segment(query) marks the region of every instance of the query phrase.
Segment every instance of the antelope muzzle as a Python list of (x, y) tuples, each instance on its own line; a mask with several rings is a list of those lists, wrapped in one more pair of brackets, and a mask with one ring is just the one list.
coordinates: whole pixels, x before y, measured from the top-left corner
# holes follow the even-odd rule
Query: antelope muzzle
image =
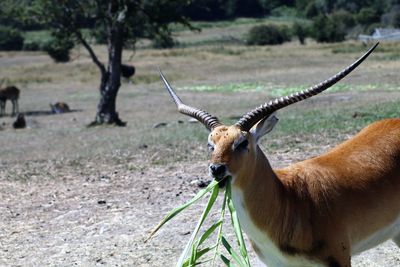
[(228, 179), (227, 178), (228, 174), (227, 169), (225, 164), (221, 164), (215, 163), (209, 165), (209, 170), (210, 174), (215, 180), (219, 182), (220, 189), (221, 187), (222, 189), (225, 185)]

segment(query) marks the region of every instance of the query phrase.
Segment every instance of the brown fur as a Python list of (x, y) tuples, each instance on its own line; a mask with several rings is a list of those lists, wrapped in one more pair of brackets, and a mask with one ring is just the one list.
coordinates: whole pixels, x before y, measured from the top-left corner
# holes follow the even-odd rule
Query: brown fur
[(57, 102), (54, 104), (50, 104), (51, 109), (53, 113), (57, 114), (70, 112), (71, 111), (67, 103), (63, 102)]
[(243, 192), (245, 204), (251, 219), (259, 229), (263, 229), (282, 252), (291, 255), (300, 255), (323, 263), (327, 266), (351, 266), (350, 259), (352, 245), (394, 222), (400, 214), (400, 119), (388, 119), (371, 124), (354, 137), (321, 156), (303, 161), (282, 169), (274, 171), (260, 148), (255, 145), (249, 145), (249, 151), (236, 152), (230, 148), (240, 136), (246, 136), (250, 144), (255, 144), (251, 135), (234, 126), (219, 126), (209, 136), (216, 146), (211, 158), (211, 163), (224, 163), (235, 178), (233, 185)]
[(12, 115), (14, 115), (18, 113), (19, 112), (18, 107), (18, 101), (20, 93), (20, 91), (17, 87), (13, 86), (7, 86), (9, 87), (1, 88), (0, 91), (0, 116), (6, 115), (5, 114), (6, 101), (9, 100), (11, 101), (13, 106), (12, 111)]

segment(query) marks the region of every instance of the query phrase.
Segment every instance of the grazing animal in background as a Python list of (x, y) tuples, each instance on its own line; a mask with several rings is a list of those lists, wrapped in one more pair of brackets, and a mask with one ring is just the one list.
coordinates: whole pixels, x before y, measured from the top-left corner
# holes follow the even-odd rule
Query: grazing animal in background
[(208, 138), (208, 145), (212, 154), (209, 166), (209, 173), (222, 185), (231, 178), (232, 188), (232, 196), (242, 228), (249, 238), (258, 257), (270, 267), (277, 266), (295, 267), (306, 266), (351, 267), (351, 256), (376, 246), (391, 238), (400, 248), (400, 119), (387, 119), (376, 122), (368, 126), (352, 138), (320, 156), (296, 163), (285, 168), (274, 170), (258, 144), (260, 138), (271, 131), (277, 122), (274, 112), (287, 106), (318, 94), (325, 90), (343, 78), (365, 60), (377, 45), (377, 44), (358, 60), (331, 78), (308, 89), (261, 105), (246, 114), (232, 126), (223, 126), (217, 118), (199, 109), (185, 105), (176, 94), (161, 72), (160, 74), (170, 95), (181, 113), (196, 118), (211, 131)]
[(0, 91), (0, 116), (2, 116), (6, 114), (5, 110), (6, 106), (6, 101), (9, 100), (11, 101), (13, 106), (12, 109), (12, 116), (13, 116), (19, 112), (18, 104), (19, 94), (20, 96), (20, 91), (17, 87), (13, 86), (7, 86), (9, 87), (1, 88)]
[(50, 105), (52, 113), (57, 114), (66, 113), (71, 111), (67, 103), (63, 102), (56, 102), (55, 104), (51, 104), (50, 102)]
[(25, 118), (23, 114), (19, 113), (17, 116), (16, 120), (14, 121), (12, 125), (14, 129), (19, 129), (26, 128), (26, 123)]
[(135, 68), (134, 66), (121, 64), (121, 74), (123, 77), (128, 79), (132, 77), (135, 73)]

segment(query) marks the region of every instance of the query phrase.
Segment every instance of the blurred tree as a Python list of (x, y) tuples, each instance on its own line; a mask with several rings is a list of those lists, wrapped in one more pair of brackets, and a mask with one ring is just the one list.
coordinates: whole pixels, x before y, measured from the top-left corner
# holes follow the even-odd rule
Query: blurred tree
[[(41, 22), (52, 29), (55, 37), (66, 40), (72, 40), (82, 45), (88, 52), (92, 60), (99, 70), (101, 75), (100, 84), (100, 100), (98, 104), (96, 117), (92, 125), (107, 123), (122, 126), (127, 124), (120, 119), (116, 109), (116, 99), (120, 86), (121, 68), (123, 48), (129, 45), (133, 48), (138, 37), (144, 37), (152, 39), (158, 36), (170, 36), (169, 24), (174, 22), (182, 24), (193, 29), (189, 22), (182, 15), (182, 9), (191, 2), (186, 0), (91, 0), (83, 1), (77, 0), (33, 0), (34, 11), (31, 15), (39, 18)], [(106, 31), (106, 40), (108, 48), (108, 64), (103, 63), (96, 54), (87, 38), (88, 34), (82, 32), (83, 27), (88, 27), (89, 32), (95, 36), (99, 29)]]
[(332, 16), (321, 15), (313, 19), (312, 36), (319, 42), (339, 42), (344, 41), (346, 34), (344, 24), (340, 21), (335, 20)]
[(248, 32), (247, 36), (246, 45), (274, 45), (281, 44), (285, 42), (290, 41), (291, 37), (289, 34), (289, 29), (285, 26), (280, 26), (271, 24), (269, 25), (260, 25), (252, 27)]
[(304, 12), (305, 16), (308, 18), (313, 18), (321, 14), (323, 12), (319, 10), (317, 5), (315, 1), (310, 1), (306, 6)]
[(308, 35), (308, 30), (306, 26), (305, 25), (298, 22), (295, 22), (292, 27), (293, 33), (298, 39), (301, 45), (305, 45), (305, 40)]
[(13, 50), (21, 50), (23, 46), (24, 38), (23, 39), (22, 34), (19, 30), (9, 27), (0, 25), (0, 50), (10, 51)]
[(40, 29), (41, 25), (31, 18), (27, 14), (31, 6), (31, 2), (34, 0), (1, 0), (0, 9), (0, 25), (15, 28), (21, 30), (35, 30)]
[(380, 14), (377, 11), (377, 10), (371, 7), (366, 7), (368, 8), (362, 8), (359, 12), (356, 17), (356, 19), (358, 23), (364, 25), (368, 25), (374, 23), (379, 22), (380, 18)]

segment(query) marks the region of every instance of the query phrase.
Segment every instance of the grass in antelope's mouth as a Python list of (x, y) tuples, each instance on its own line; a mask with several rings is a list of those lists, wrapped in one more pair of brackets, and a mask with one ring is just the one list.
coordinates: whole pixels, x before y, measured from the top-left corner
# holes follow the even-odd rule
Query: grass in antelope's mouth
[(222, 178), (218, 178), (214, 179), (218, 182), (218, 187), (221, 189), (225, 188), (227, 183), (230, 182), (231, 182), (232, 177), (228, 175), (229, 176), (226, 176)]
[[(215, 266), (218, 258), (229, 267), (234, 263), (242, 267), (249, 267), (250, 263), (242, 232), (231, 195), (231, 176), (227, 176), (218, 181), (214, 180), (204, 189), (200, 191), (190, 200), (184, 204), (170, 211), (165, 217), (151, 233), (149, 237), (146, 241), (152, 237), (162, 226), (178, 214), (205, 196), (207, 193), (211, 192), (208, 202), (187, 244), (182, 253), (176, 266), (181, 267), (197, 266), (202, 263), (207, 263), (207, 266)], [(212, 222), (210, 227), (204, 230), (200, 231), (204, 223), (215, 203), (219, 193), (219, 188), (226, 188), (223, 201), (220, 210), (220, 214), (219, 218), (216, 222)], [(239, 252), (236, 251), (236, 248), (232, 247), (223, 234), (223, 227), (225, 223), (225, 212), (227, 208), (229, 211), (231, 220), (230, 221), (236, 237), (236, 242)], [(223, 246), (228, 253), (226, 257), (221, 250)], [(214, 237), (215, 241), (206, 242)], [(209, 258), (204, 255), (214, 254)]]

